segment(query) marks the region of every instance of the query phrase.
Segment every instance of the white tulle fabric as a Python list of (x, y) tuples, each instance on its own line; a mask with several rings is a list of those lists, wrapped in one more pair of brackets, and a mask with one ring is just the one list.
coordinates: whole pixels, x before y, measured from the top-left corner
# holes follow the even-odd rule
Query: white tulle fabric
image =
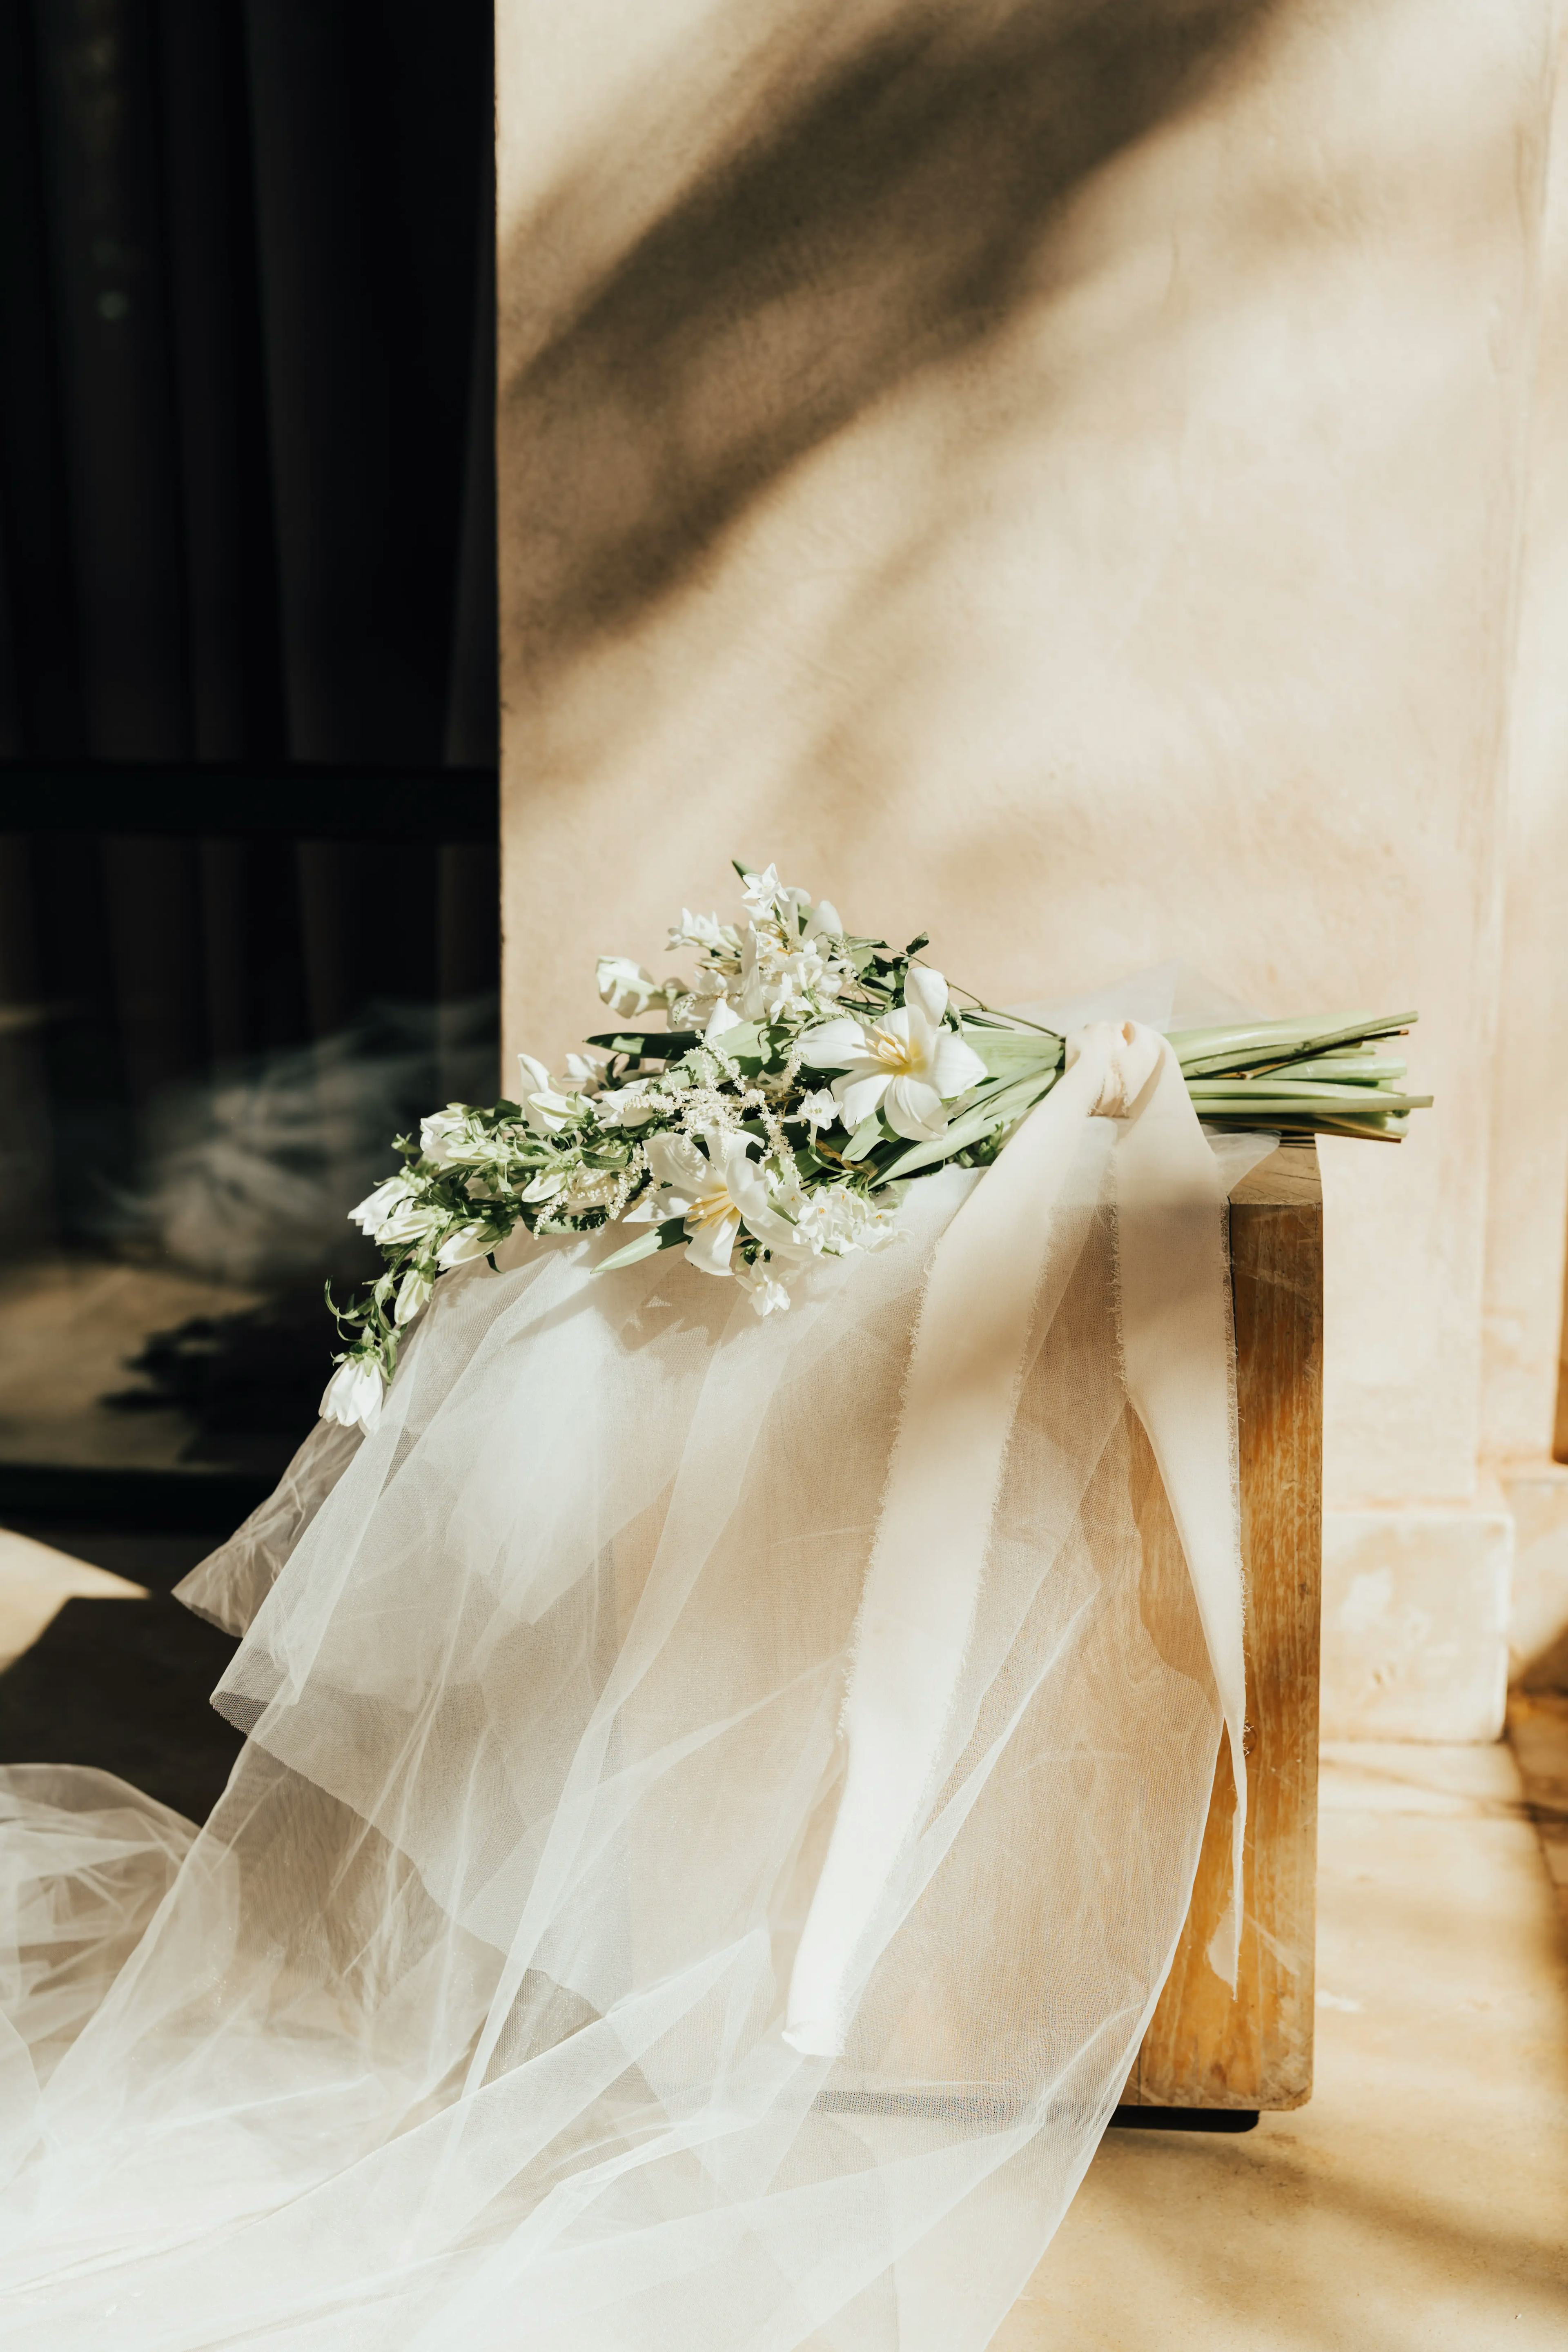
[(41, 1767), (0, 1774), (0, 2086), (9, 2190), (0, 2203), (0, 2335), (11, 2352), (155, 2352), (246, 2345), (343, 2352), (977, 2352), (1049, 2241), (1115, 2103), (1184, 1919), (1225, 1718), (1238, 1742), (1240, 1628), (1220, 1180), (1160, 1040), (1090, 1037), (1055, 1093), (984, 1177), (952, 1170), (910, 1187), (903, 1241), (877, 1257), (824, 1265), (790, 1313), (759, 1323), (737, 1289), (663, 1255), (598, 1280), (604, 1242), (528, 1244), (504, 1271), (468, 1267), (442, 1283), (369, 1439), (318, 1429), (274, 1499), (186, 1584), (191, 1604), (245, 1636), (214, 1702), (248, 1735), (226, 1794), (200, 1832), (116, 1781)]

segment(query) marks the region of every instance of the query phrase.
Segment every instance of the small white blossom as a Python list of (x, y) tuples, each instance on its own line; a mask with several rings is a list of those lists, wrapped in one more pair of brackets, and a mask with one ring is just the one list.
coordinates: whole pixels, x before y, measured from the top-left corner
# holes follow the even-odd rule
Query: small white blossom
[(488, 1157), (491, 1148), (489, 1139), (475, 1132), (467, 1107), (456, 1103), (448, 1105), (444, 1111), (426, 1117), (420, 1124), (421, 1155), (442, 1170), (473, 1164), (476, 1159)]
[(623, 1087), (607, 1089), (595, 1099), (594, 1108), (601, 1127), (611, 1129), (634, 1129), (668, 1109), (670, 1104), (655, 1080), (640, 1079), (632, 1081)]
[(638, 1015), (654, 1007), (662, 1007), (666, 1002), (666, 992), (643, 967), (623, 956), (601, 956), (596, 963), (596, 984), (601, 1000), (614, 1012), (624, 1016)]
[(800, 1242), (816, 1255), (845, 1255), (856, 1251), (875, 1252), (900, 1237), (900, 1229), (894, 1213), (842, 1184), (818, 1187), (807, 1194), (795, 1221)]
[(825, 1088), (818, 1088), (804, 1096), (794, 1112), (787, 1114), (789, 1120), (805, 1123), (814, 1136), (821, 1129), (837, 1123), (840, 1117), (840, 1108), (831, 1091)]
[(669, 929), (668, 943), (672, 951), (689, 945), (719, 957), (739, 957), (740, 935), (733, 927), (721, 924), (716, 915), (697, 915), (683, 907), (680, 922)]
[(791, 1297), (787, 1285), (780, 1279), (776, 1262), (761, 1260), (750, 1265), (737, 1260), (732, 1270), (738, 1282), (748, 1294), (754, 1312), (761, 1318), (790, 1308)]
[(349, 1221), (358, 1225), (370, 1238), (380, 1241), (392, 1220), (417, 1192), (417, 1183), (405, 1171), (386, 1180), (348, 1213)]
[(368, 1433), (375, 1427), (384, 1399), (386, 1381), (381, 1365), (372, 1358), (361, 1355), (350, 1357), (337, 1366), (324, 1391), (320, 1410), (322, 1416), (346, 1427), (360, 1426)]
[(518, 1059), (523, 1081), (522, 1109), (526, 1121), (537, 1132), (559, 1132), (564, 1126), (582, 1118), (587, 1108), (587, 1098), (582, 1092), (571, 1087), (569, 1079), (556, 1083), (544, 1065), (531, 1055), (520, 1053)]

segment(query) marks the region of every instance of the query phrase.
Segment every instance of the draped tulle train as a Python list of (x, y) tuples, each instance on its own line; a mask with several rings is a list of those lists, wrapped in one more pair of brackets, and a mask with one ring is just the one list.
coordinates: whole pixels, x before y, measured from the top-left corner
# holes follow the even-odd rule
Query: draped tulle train
[(214, 1701), (247, 1738), (226, 1795), (200, 1832), (106, 1776), (37, 1767), (0, 1775), (4, 2341), (18, 2352), (169, 2352), (230, 2345), (338, 2352), (973, 2352), (988, 2340), (1064, 2211), (1115, 2102), (1183, 1924), (1215, 1769), (1220, 1714), (1182, 1543), (1121, 1374), (1111, 1120), (1085, 1120), (1061, 1185), (979, 1591), (928, 1787), (875, 1910), (841, 2055), (805, 2055), (783, 2036), (789, 1973), (839, 1806), (847, 1674), (927, 1265), (977, 1176), (952, 1170), (910, 1188), (902, 1241), (879, 1256), (822, 1265), (790, 1313), (759, 1323), (737, 1289), (661, 1255), (599, 1280), (600, 1241), (527, 1244), (510, 1267), (471, 1266), (440, 1284), (371, 1436), (319, 1427), (273, 1500), (183, 1588), (189, 1603), (244, 1637)]

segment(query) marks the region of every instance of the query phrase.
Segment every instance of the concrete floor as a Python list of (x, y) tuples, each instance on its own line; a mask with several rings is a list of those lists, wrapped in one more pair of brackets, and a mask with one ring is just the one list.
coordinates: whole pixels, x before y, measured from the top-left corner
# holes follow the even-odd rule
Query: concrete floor
[[(1528, 1786), (1509, 1747), (1339, 1746), (1324, 1751), (1321, 1827), (1317, 2084), (1310, 2105), (1241, 2136), (1111, 2131), (1054, 2244), (996, 2339), (996, 2352), (1562, 2352), (1568, 2344), (1568, 1976), (1555, 1891), (1543, 1853), (1568, 1863), (1568, 1700), (1537, 1699), (1516, 1710), (1513, 1733)], [(201, 1545), (99, 1538), (95, 1570), (0, 1536), (0, 1654), (23, 1652), (0, 1687), (14, 1701), (0, 1755), (47, 1750), (119, 1769), (193, 1814), (204, 1813), (227, 1769), (204, 1698), (228, 1645), (163, 1597)], [(216, 1654), (175, 1655), (176, 1620)], [(146, 1661), (130, 1661), (132, 1622), (145, 1627)], [(121, 1720), (128, 1685), (137, 1705)]]
[(1325, 1751), (1321, 1831), (1316, 2090), (1310, 2105), (1241, 2137), (1110, 2133), (1055, 2243), (995, 2341), (995, 2352), (1562, 2352), (1568, 2344), (1568, 1978), (1553, 1893), (1516, 1762), (1510, 1748), (1354, 1745)]

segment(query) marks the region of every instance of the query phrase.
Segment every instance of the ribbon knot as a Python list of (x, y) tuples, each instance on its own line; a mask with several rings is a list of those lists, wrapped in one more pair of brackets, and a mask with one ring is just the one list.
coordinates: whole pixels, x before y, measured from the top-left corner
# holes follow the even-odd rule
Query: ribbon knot
[(1089, 1022), (1066, 1039), (1064, 1069), (1070, 1069), (1088, 1050), (1093, 1058), (1106, 1057), (1099, 1096), (1089, 1107), (1089, 1115), (1118, 1118), (1129, 1117), (1137, 1099), (1161, 1064), (1161, 1040), (1158, 1034), (1138, 1023)]

